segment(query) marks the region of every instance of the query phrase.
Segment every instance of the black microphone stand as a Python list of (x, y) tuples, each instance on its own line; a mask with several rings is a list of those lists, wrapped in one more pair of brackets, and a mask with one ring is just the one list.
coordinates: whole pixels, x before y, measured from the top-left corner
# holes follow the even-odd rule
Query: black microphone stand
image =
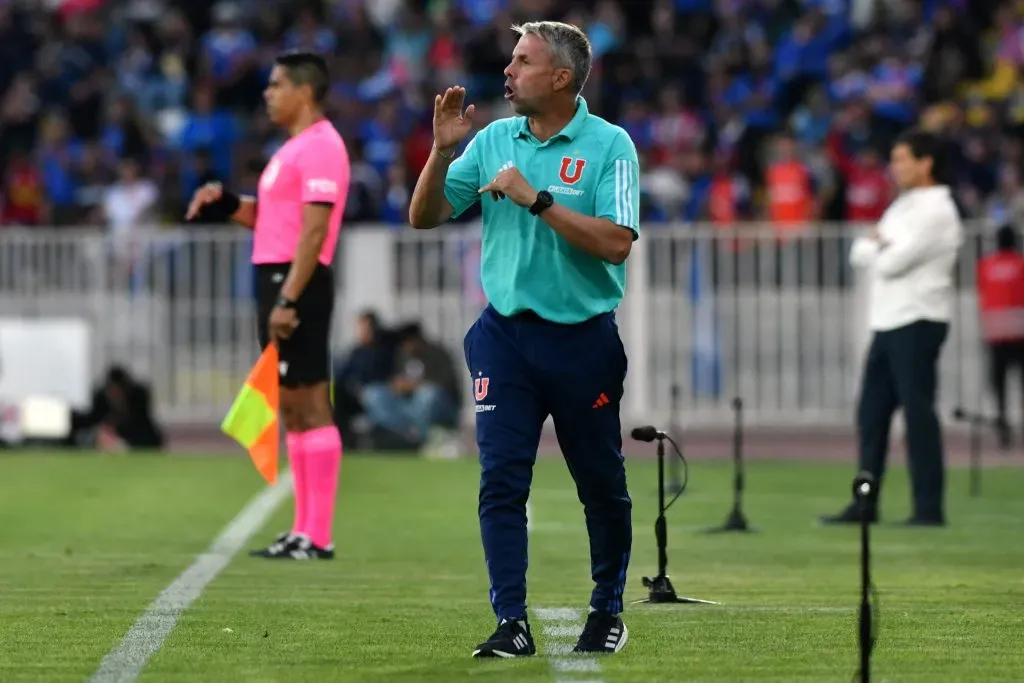
[[(671, 388), (671, 415), (669, 428), (672, 438), (678, 445), (682, 440), (681, 430), (678, 424), (679, 405), (681, 390), (679, 384), (673, 384)], [(683, 489), (681, 478), (681, 461), (677, 458), (671, 458), (669, 465), (669, 479), (668, 490), (673, 494), (679, 494)]]
[(643, 577), (642, 581), (645, 588), (649, 588), (649, 597), (645, 600), (640, 600), (635, 603), (657, 603), (720, 604), (712, 601), (678, 596), (667, 574), (667, 524), (665, 516), (666, 507), (665, 500), (665, 449), (664, 442), (667, 435), (659, 431), (656, 437), (657, 443), (658, 471), (658, 494), (659, 512), (655, 525), (658, 559), (658, 575), (652, 578)]
[(734, 470), (733, 483), (733, 506), (724, 524), (719, 527), (715, 527), (705, 530), (709, 533), (717, 533), (734, 531), (747, 532), (756, 531), (749, 525), (742, 508), (742, 496), (744, 488), (744, 480), (742, 424), (742, 413), (743, 403), (741, 398), (737, 397), (732, 401), (735, 417), (733, 439), (733, 466)]
[(952, 412), (955, 420), (969, 422), (969, 497), (977, 497), (980, 493), (980, 469), (982, 427), (987, 420), (979, 413), (969, 413), (958, 407)]
[(861, 535), (861, 592), (859, 610), (859, 647), (860, 653), (859, 682), (870, 683), (870, 660), (875, 641), (872, 623), (870, 561), (870, 540), (869, 536), (871, 504), (870, 499), (874, 491), (875, 483), (874, 477), (870, 473), (861, 472), (854, 481), (853, 494), (859, 504)]

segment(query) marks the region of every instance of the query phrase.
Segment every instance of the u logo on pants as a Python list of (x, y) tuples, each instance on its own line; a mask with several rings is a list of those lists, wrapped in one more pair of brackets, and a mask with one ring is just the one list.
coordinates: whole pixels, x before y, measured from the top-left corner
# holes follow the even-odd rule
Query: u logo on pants
[(619, 413), (627, 362), (613, 313), (602, 314), (575, 326), (550, 323), (531, 315), (503, 317), (489, 306), (467, 333), (464, 344), (467, 365), (473, 379), (478, 447), (481, 469), (479, 512), (482, 537), (491, 585), (491, 602), (498, 619), (523, 617), (526, 613), (526, 579), (527, 557), (526, 507), (541, 431), (549, 414), (553, 419), (558, 441), (584, 507), (591, 548), (593, 588), (591, 607), (616, 614), (622, 611), (622, 599), (631, 546), (631, 502), (627, 490)]
[(490, 381), (488, 377), (478, 377), (474, 379), (474, 396), (476, 401), (479, 402), (486, 398), (489, 390), (489, 383)]

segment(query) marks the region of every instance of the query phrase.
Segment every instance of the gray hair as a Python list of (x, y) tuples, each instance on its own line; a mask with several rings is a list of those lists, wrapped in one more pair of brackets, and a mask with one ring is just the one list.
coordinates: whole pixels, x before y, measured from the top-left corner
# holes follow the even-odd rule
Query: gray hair
[(537, 21), (512, 26), (512, 30), (521, 36), (534, 35), (542, 39), (548, 44), (554, 66), (558, 68), (569, 68), (573, 75), (570, 87), (576, 96), (581, 92), (590, 74), (592, 66), (592, 52), (591, 45), (585, 33), (579, 28), (570, 24), (553, 21)]

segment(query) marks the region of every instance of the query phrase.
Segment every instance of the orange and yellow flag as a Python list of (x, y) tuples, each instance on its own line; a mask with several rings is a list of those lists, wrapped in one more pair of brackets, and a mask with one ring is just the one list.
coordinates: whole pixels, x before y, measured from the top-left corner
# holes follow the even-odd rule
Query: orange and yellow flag
[(257, 470), (269, 484), (275, 484), (278, 475), (279, 427), (278, 419), (279, 395), (278, 351), (275, 344), (268, 344), (254, 366), (221, 425), (222, 431), (246, 448)]

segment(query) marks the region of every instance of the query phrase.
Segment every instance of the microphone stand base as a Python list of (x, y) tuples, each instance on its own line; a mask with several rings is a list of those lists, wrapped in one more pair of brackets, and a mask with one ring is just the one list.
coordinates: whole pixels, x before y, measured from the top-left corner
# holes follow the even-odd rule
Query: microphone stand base
[(654, 604), (706, 604), (717, 605), (721, 603), (701, 599), (678, 596), (668, 577), (664, 574), (653, 578), (643, 577), (643, 586), (649, 589), (649, 599), (634, 601), (630, 604), (639, 604), (643, 603)]
[(706, 529), (705, 528), (704, 533), (746, 532), (753, 533), (758, 530), (750, 526), (744, 514), (738, 507), (734, 507), (723, 525)]

